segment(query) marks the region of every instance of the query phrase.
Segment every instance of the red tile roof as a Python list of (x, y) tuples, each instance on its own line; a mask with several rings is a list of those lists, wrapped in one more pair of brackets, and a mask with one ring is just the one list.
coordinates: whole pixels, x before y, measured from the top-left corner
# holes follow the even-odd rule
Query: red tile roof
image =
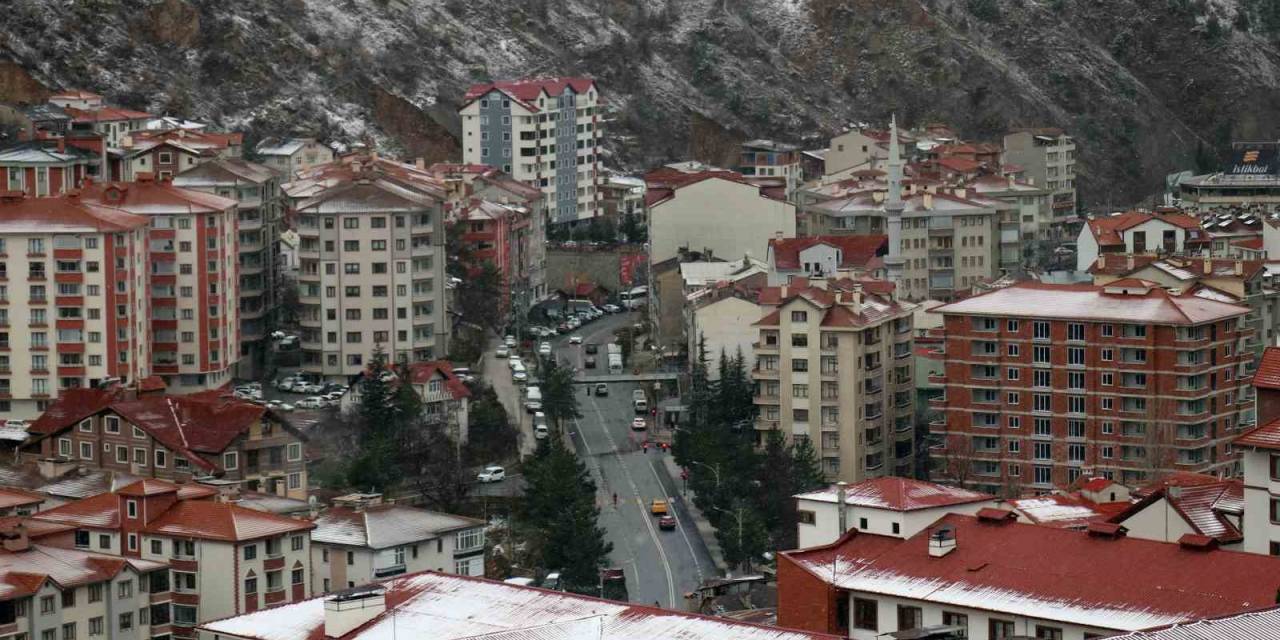
[(24, 551), (12, 551), (0, 550), (0, 599), (7, 601), (20, 597), (33, 595), (49, 580), (64, 588), (110, 581), (128, 567), (141, 572), (162, 571), (167, 566), (163, 563), (136, 559), (125, 559), (104, 554), (72, 549), (58, 548), (34, 544)]
[(81, 197), (86, 201), (105, 207), (139, 215), (181, 213), (215, 213), (229, 210), (239, 206), (236, 200), (198, 191), (179, 188), (166, 181), (159, 182), (145, 178), (131, 183), (90, 183), (84, 188)]
[(201, 539), (228, 541), (244, 541), (313, 529), (314, 523), (220, 502), (183, 500), (176, 503), (144, 528), (145, 533), (191, 537)]
[(1136, 498), (1144, 498), (1169, 487), (1192, 487), (1208, 485), (1215, 485), (1224, 481), (1219, 477), (1202, 473), (1183, 471), (1178, 471), (1166, 475), (1133, 491), (1132, 495)]
[[(862, 533), (849, 534), (832, 545), (782, 554), (819, 580), (845, 590), (928, 601), (939, 606), (961, 606), (1105, 629), (1128, 631), (1194, 618), (1227, 614), (1273, 603), (1280, 578), (1280, 558), (1228, 551), (1192, 551), (1175, 544), (1024, 524), (986, 522), (971, 516), (951, 514), (940, 519), (932, 528), (905, 540)], [(950, 528), (957, 546), (943, 557), (930, 557), (930, 536), (941, 527)], [(784, 595), (788, 584), (778, 586)]]
[(1119, 215), (1099, 217), (1088, 220), (1087, 224), (1100, 246), (1123, 244), (1122, 232), (1152, 220), (1157, 220), (1189, 230), (1188, 241), (1204, 239), (1199, 220), (1189, 215), (1181, 213), (1163, 213), (1159, 214), (1142, 211), (1129, 211)]
[(1243, 484), (1237, 480), (1218, 480), (1214, 482), (1185, 485), (1179, 484), (1175, 481), (1149, 493), (1142, 499), (1109, 518), (1110, 522), (1122, 524), (1150, 506), (1164, 499), (1173, 510), (1178, 513), (1195, 533), (1212, 538), (1221, 543), (1233, 543), (1243, 540), (1243, 534), (1228, 515), (1238, 518), (1243, 508)]
[(34, 514), (31, 518), (42, 521), (98, 529), (118, 529), (120, 525), (119, 500), (116, 494), (107, 492), (95, 495)]
[(101, 411), (110, 405), (120, 393), (119, 389), (74, 388), (60, 391), (58, 397), (47, 410), (28, 426), (28, 432), (32, 434), (47, 435), (57, 432)]
[(1254, 250), (1261, 250), (1264, 248), (1263, 239), (1260, 235), (1233, 242), (1233, 245), (1239, 247)]
[(451, 362), (441, 360), (412, 363), (408, 366), (412, 383), (417, 384), (426, 384), (432, 380), (437, 373), (443, 378), (445, 386), (450, 392), (454, 399), (469, 398), (470, 392), (463, 382), (454, 374)]
[(1049, 494), (1041, 496), (1011, 499), (1008, 504), (1025, 517), (1027, 522), (1043, 526), (1070, 529), (1084, 529), (1092, 522), (1106, 520), (1107, 514), (1097, 509), (1093, 502), (1076, 496), (1060, 494)]
[(800, 268), (800, 253), (812, 247), (823, 244), (835, 247), (841, 251), (841, 261), (838, 267), (845, 268), (866, 267), (871, 259), (887, 252), (888, 237), (883, 235), (832, 235), (776, 239), (769, 239), (769, 246), (775, 269), (795, 270)]
[[(971, 490), (901, 477), (881, 477), (846, 486), (846, 504), (895, 511), (911, 511), (981, 502), (995, 499), (992, 495)], [(837, 501), (837, 487), (830, 486), (823, 490), (797, 495), (797, 499), (813, 500), (833, 503)]]
[(645, 204), (649, 208), (672, 198), (679, 189), (711, 179), (724, 180), (754, 187), (762, 197), (777, 200), (785, 199), (774, 187), (756, 185), (737, 172), (725, 170), (707, 170), (687, 172), (667, 167), (663, 167), (646, 173), (643, 177), (646, 183)]
[(105, 106), (97, 109), (79, 109), (65, 106), (64, 111), (73, 118), (73, 122), (111, 122), (133, 120), (149, 119), (153, 117), (151, 114), (118, 107)]
[[(1280, 418), (1255, 428), (1236, 438), (1233, 443), (1235, 447), (1250, 447), (1273, 450), (1280, 450)], [(1276, 349), (1271, 347), (1267, 350)]]
[(1280, 390), (1280, 347), (1270, 346), (1264, 350), (1254, 376), (1254, 386), (1260, 388)]
[(22, 506), (27, 506), (39, 504), (43, 502), (45, 497), (40, 494), (13, 487), (4, 487), (0, 486), (0, 509), (7, 509)]
[(124, 212), (86, 200), (77, 193), (66, 194), (52, 197), (27, 197), (20, 192), (0, 192), (0, 231), (7, 233), (29, 232), (33, 229), (57, 229), (63, 232), (120, 232), (145, 227), (148, 223), (147, 218)]
[(1061, 285), (1029, 281), (1023, 281), (1003, 288), (990, 291), (932, 309), (932, 313), (966, 315), (1010, 316), (1015, 317), (1146, 322), (1165, 325), (1195, 325), (1242, 316), (1249, 311), (1247, 307), (1207, 299), (1192, 295), (1174, 296), (1162, 288), (1142, 286), (1139, 292), (1133, 287), (1124, 292), (1114, 283), (1106, 285), (1078, 284)]
[(552, 78), (537, 78), (476, 84), (469, 87), (464, 97), (464, 106), (495, 90), (499, 91), (519, 101), (532, 110), (537, 111), (536, 99), (544, 92), (551, 97), (561, 96), (568, 88), (576, 94), (585, 94), (596, 84), (593, 79), (582, 77), (554, 77)]

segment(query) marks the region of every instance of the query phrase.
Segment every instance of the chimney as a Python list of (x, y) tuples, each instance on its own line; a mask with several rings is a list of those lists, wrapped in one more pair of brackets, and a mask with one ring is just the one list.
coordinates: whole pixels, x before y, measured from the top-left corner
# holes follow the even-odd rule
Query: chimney
[(1013, 175), (1012, 174), (1008, 176), (1007, 177), (1008, 183), (1008, 187), (1011, 188), (1015, 186), (1016, 181)]
[(1087, 535), (1094, 537), (1112, 539), (1118, 539), (1127, 535), (1128, 529), (1122, 525), (1115, 523), (1094, 521), (1087, 526)]
[(364, 511), (369, 507), (379, 505), (383, 502), (381, 493), (351, 493), (333, 499), (334, 506), (348, 507), (353, 509), (358, 512)]
[(358, 174), (362, 171), (363, 165), (361, 161), (357, 160), (353, 160), (351, 164), (352, 170), (354, 173)]
[(1234, 265), (1234, 274), (1237, 276), (1243, 276), (1243, 260), (1237, 259)]
[(956, 189), (955, 193), (958, 197), (963, 198), (967, 197), (967, 188), (961, 187)]
[(1211, 274), (1213, 270), (1212, 261), (1211, 255), (1205, 255), (1203, 259), (1203, 271), (1207, 274)]
[(355, 629), (369, 622), (386, 611), (386, 587), (379, 585), (371, 585), (338, 592), (324, 600), (324, 634), (326, 638), (340, 638)]
[(0, 534), (0, 537), (3, 541), (3, 547), (6, 551), (13, 552), (18, 552), (27, 551), (30, 547), (30, 542), (25, 524), (19, 522), (11, 529)]
[(1097, 258), (1096, 263), (1098, 269), (1100, 270), (1105, 269), (1106, 263), (1106, 258), (1105, 254), (1100, 253)]
[(1126, 270), (1130, 271), (1135, 268), (1135, 263), (1134, 256), (1131, 252), (1126, 255)]
[(1172, 485), (1167, 487), (1166, 492), (1167, 498), (1174, 500), (1181, 500), (1183, 493), (1183, 487), (1178, 485)]
[(417, 157), (414, 162), (415, 168), (422, 170), (426, 169), (425, 159), (421, 157)]
[(885, 199), (885, 192), (877, 190), (873, 192), (873, 202), (877, 204), (883, 203)]
[(780, 241), (784, 239), (784, 232), (781, 230), (776, 230), (775, 233), (775, 239)]
[(923, 207), (928, 210), (933, 210), (933, 194), (926, 191), (923, 195)]
[(847, 483), (842, 481), (836, 484), (838, 526), (837, 538), (844, 535), (847, 530), (847, 507), (846, 503), (847, 495)]
[(947, 555), (956, 549), (957, 543), (954, 528), (947, 526), (943, 526), (931, 531), (929, 537), (929, 555), (933, 558), (939, 558)]

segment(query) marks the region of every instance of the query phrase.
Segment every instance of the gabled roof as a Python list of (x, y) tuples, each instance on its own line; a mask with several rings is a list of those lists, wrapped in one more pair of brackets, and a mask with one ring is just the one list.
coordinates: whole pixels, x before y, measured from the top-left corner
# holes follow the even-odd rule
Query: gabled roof
[(1184, 213), (1155, 213), (1143, 211), (1130, 211), (1117, 215), (1093, 218), (1087, 221), (1087, 225), (1100, 246), (1124, 244), (1122, 233), (1139, 225), (1155, 220), (1186, 229), (1188, 233), (1188, 240), (1205, 238), (1198, 219)]
[(247, 183), (258, 185), (264, 184), (275, 177), (275, 173), (265, 166), (238, 158), (220, 157), (203, 162), (181, 173), (173, 178), (174, 186), (183, 188), (225, 186)]
[(243, 134), (237, 132), (227, 133), (213, 132), (185, 129), (165, 129), (130, 132), (124, 150), (131, 155), (136, 155), (167, 144), (197, 155), (214, 156), (228, 148), (240, 146), (243, 141)]
[(1090, 284), (1062, 285), (1025, 281), (932, 309), (932, 313), (1121, 322), (1178, 325), (1196, 325), (1240, 316), (1248, 313), (1248, 307), (1225, 303), (1196, 296), (1174, 296), (1161, 288), (1147, 285), (1126, 287), (1116, 283), (1099, 286)]
[(224, 541), (246, 541), (312, 529), (316, 526), (310, 522), (231, 504), (209, 501), (197, 501), (183, 500), (177, 502), (143, 529), (146, 533), (191, 537), (201, 539)]
[(893, 284), (870, 278), (852, 279), (846, 278), (825, 280), (826, 287), (811, 285), (808, 278), (794, 278), (790, 284), (759, 289), (757, 304), (772, 309), (754, 326), (778, 326), (781, 306), (796, 300), (804, 300), (821, 312), (820, 326), (829, 327), (858, 328), (880, 324), (891, 318), (908, 314), (916, 310), (916, 305), (893, 299)]
[(1110, 517), (1108, 521), (1121, 524), (1162, 499), (1181, 516), (1195, 533), (1215, 539), (1221, 543), (1232, 543), (1242, 541), (1243, 534), (1226, 514), (1239, 515), (1243, 509), (1243, 484), (1237, 480), (1220, 480), (1213, 483), (1184, 486), (1174, 484), (1151, 491), (1143, 498), (1123, 511)]
[(596, 84), (593, 79), (582, 77), (553, 77), (549, 78), (532, 78), (513, 81), (503, 81), (470, 85), (464, 97), (463, 107), (491, 92), (496, 90), (521, 103), (527, 110), (538, 111), (537, 98), (545, 92), (549, 97), (558, 97), (570, 89), (575, 94), (585, 94)]
[(6, 509), (23, 506), (37, 505), (44, 501), (45, 497), (37, 493), (17, 488), (0, 486), (0, 509)]
[(1271, 607), (1255, 611), (1194, 620), (1109, 637), (1104, 640), (1275, 640), (1280, 624), (1280, 607)]
[[(902, 512), (975, 503), (996, 499), (992, 495), (971, 490), (901, 477), (881, 477), (850, 485), (846, 489), (845, 503), (849, 505)], [(830, 486), (822, 490), (796, 495), (796, 499), (835, 503), (837, 499), (837, 487)]]
[(888, 237), (884, 235), (830, 235), (790, 238), (773, 238), (769, 240), (769, 249), (774, 268), (780, 270), (794, 270), (800, 268), (800, 253), (819, 244), (838, 248), (841, 252), (840, 268), (866, 268), (872, 259), (887, 252)]
[(653, 207), (675, 197), (676, 192), (680, 189), (709, 180), (722, 180), (755, 188), (761, 197), (777, 200), (785, 200), (784, 196), (780, 195), (775, 186), (754, 183), (738, 172), (715, 168), (706, 167), (691, 171), (687, 171), (669, 166), (665, 166), (649, 172), (642, 176), (647, 186), (644, 198), (646, 207)]
[(29, 197), (19, 192), (0, 192), (0, 232), (7, 233), (55, 232), (68, 233), (90, 233), (126, 231), (144, 227), (149, 223), (146, 218), (88, 201), (73, 193), (49, 197)]
[(37, 140), (16, 143), (0, 149), (0, 165), (37, 164), (62, 165), (73, 163), (87, 163), (92, 159), (89, 153), (75, 147), (65, 147), (61, 151), (46, 141)]
[(287, 138), (267, 137), (258, 142), (255, 148), (255, 152), (260, 155), (278, 156), (276, 155), (290, 156), (303, 148), (308, 144), (314, 143), (315, 139), (305, 138)]
[[(1237, 447), (1250, 447), (1274, 450), (1280, 450), (1280, 418), (1257, 427), (1241, 435), (1234, 440), (1233, 445)], [(1272, 347), (1267, 350), (1276, 348)]]
[(484, 526), (484, 521), (406, 506), (382, 504), (367, 507), (362, 510), (344, 506), (332, 507), (315, 519), (316, 528), (311, 535), (312, 542), (336, 545), (382, 549), (409, 544), (440, 537), (445, 533), (462, 529)]
[(1280, 390), (1280, 347), (1270, 346), (1264, 350), (1255, 373), (1253, 382), (1255, 387), (1276, 390)]
[(14, 551), (0, 550), (0, 600), (7, 600), (35, 594), (46, 581), (51, 581), (63, 588), (74, 587), (112, 580), (128, 567), (141, 573), (163, 570), (168, 566), (163, 563), (131, 558), (124, 558), (98, 553), (33, 544), (26, 551)]
[[(523, 586), (478, 578), (423, 572), (376, 583), (385, 587), (386, 611), (336, 640), (376, 640), (394, 636), (400, 640), (455, 640), (489, 638), (508, 640), (646, 640), (650, 639), (709, 640), (836, 640), (836, 636), (753, 624), (727, 619)], [(200, 635), (218, 635), (255, 640), (307, 640), (324, 637), (325, 597), (318, 597), (199, 625)]]
[(438, 375), (443, 381), (445, 387), (455, 399), (470, 397), (470, 392), (461, 379), (453, 372), (452, 363), (442, 360), (413, 362), (408, 366), (410, 379), (413, 384), (426, 384)]
[[(948, 513), (928, 529), (906, 540), (855, 532), (830, 545), (782, 554), (819, 580), (841, 589), (1002, 613), (1096, 628), (1129, 631), (1196, 618), (1234, 613), (1273, 603), (1280, 578), (1280, 558), (1230, 551), (1184, 549), (1181, 545), (1113, 535), (1105, 535), (1004, 521), (992, 522), (969, 516)], [(950, 528), (956, 548), (941, 557), (930, 557), (930, 536), (943, 527)]]
[(79, 109), (72, 107), (64, 107), (65, 112), (72, 117), (74, 122), (110, 122), (149, 119), (153, 117), (151, 114), (118, 107), (105, 106), (95, 109)]
[(208, 193), (177, 187), (166, 181), (158, 181), (148, 178), (140, 178), (137, 182), (122, 183), (118, 182), (89, 184), (83, 189), (81, 197), (84, 201), (104, 207), (138, 215), (162, 215), (216, 213), (237, 207), (237, 201)]
[(1008, 501), (1009, 506), (1025, 517), (1028, 523), (1044, 526), (1072, 529), (1084, 529), (1089, 523), (1106, 519), (1106, 514), (1095, 509), (1093, 503), (1073, 496), (1055, 493), (1041, 496), (1013, 499)]
[(303, 199), (297, 208), (319, 207), (337, 212), (352, 212), (369, 211), (376, 207), (404, 207), (409, 204), (414, 210), (428, 203), (442, 200), (448, 195), (443, 180), (426, 170), (370, 153), (347, 155), (298, 173), (292, 181), (281, 187), (289, 197)]

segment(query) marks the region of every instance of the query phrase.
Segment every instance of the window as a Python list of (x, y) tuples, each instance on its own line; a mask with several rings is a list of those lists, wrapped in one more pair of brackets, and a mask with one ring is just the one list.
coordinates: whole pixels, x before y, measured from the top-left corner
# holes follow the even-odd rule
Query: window
[(172, 604), (173, 618), (173, 622), (178, 625), (191, 627), (195, 625), (197, 621), (196, 611), (196, 607), (188, 605), (184, 605)]
[(160, 540), (150, 540), (150, 550), (151, 554), (159, 556), (163, 554), (163, 542)]
[(223, 454), (223, 461), (224, 469), (228, 471), (235, 470), (238, 468), (238, 452), (227, 452)]
[(304, 581), (304, 569), (293, 569), (291, 572), (291, 584), (296, 585), (301, 585)]
[(1007, 379), (1011, 381), (1016, 381), (1020, 379), (1020, 369), (1016, 368), (1007, 368)]
[(99, 534), (99, 549), (110, 549), (112, 546), (112, 540), (110, 534)]
[(130, 519), (136, 519), (138, 515), (137, 506), (137, 500), (127, 500), (126, 505), (127, 509), (127, 517)]
[(88, 632), (90, 636), (99, 636), (104, 635), (104, 617), (100, 616), (90, 618), (88, 625)]
[(1067, 328), (1067, 340), (1081, 341), (1085, 340), (1085, 328), (1083, 323), (1068, 323)]
[(301, 551), (304, 546), (304, 540), (303, 536), (291, 536), (291, 550), (296, 551)]
[(1102, 348), (1101, 351), (1101, 361), (1112, 361), (1114, 358), (1113, 350), (1109, 348)]
[(967, 614), (956, 613), (956, 612), (943, 611), (942, 616), (942, 621), (943, 625), (950, 626), (959, 627), (957, 634), (960, 638), (967, 638), (968, 630), (968, 619)]
[(1062, 640), (1063, 636), (1063, 632), (1061, 628), (1042, 625), (1036, 625), (1036, 633), (1035, 637), (1038, 639), (1053, 640)]
[(88, 602), (93, 603), (102, 601), (103, 597), (103, 584), (101, 583), (90, 584), (88, 590)]
[(132, 580), (126, 580), (118, 583), (117, 586), (117, 595), (118, 599), (123, 599), (132, 597), (133, 591), (133, 585)]
[(898, 630), (910, 630), (922, 627), (922, 608), (913, 606), (898, 605)]
[(791, 321), (797, 323), (802, 323), (807, 322), (807, 311), (791, 311)]
[(246, 594), (256, 594), (258, 587), (258, 582), (256, 577), (249, 577), (245, 579), (244, 590)]
[(854, 628), (874, 631), (878, 631), (878, 602), (874, 600), (861, 598), (853, 598), (854, 618)]
[(299, 443), (290, 443), (288, 446), (288, 461), (300, 461), (302, 458), (302, 445)]
[(64, 623), (62, 626), (62, 640), (75, 640), (76, 636), (76, 623), (72, 622), (70, 623)]
[(1033, 321), (1033, 338), (1037, 340), (1048, 340), (1050, 337), (1050, 326), (1049, 322), (1043, 321)]
[(1012, 621), (989, 618), (988, 631), (988, 637), (992, 640), (1003, 640), (1015, 637), (1015, 623)]
[(256, 559), (257, 555), (257, 545), (245, 545), (243, 552), (244, 558), (246, 561)]
[(1114, 337), (1114, 326), (1111, 324), (1102, 324), (1101, 327), (1101, 333), (1102, 337)]

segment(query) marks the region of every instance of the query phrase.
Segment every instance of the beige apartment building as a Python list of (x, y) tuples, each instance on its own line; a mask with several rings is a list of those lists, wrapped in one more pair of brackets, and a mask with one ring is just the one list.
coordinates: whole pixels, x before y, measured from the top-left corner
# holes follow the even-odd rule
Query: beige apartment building
[(467, 576), (485, 577), (485, 521), (402, 505), (382, 504), (380, 494), (350, 494), (335, 499), (332, 507), (315, 519), (316, 528), (312, 533), (313, 593), (324, 593), (362, 586), (391, 576), (428, 570)]
[(1017, 165), (1023, 169), (1023, 174), (1033, 185), (1046, 187), (1051, 193), (1051, 205), (1054, 221), (1059, 222), (1076, 214), (1076, 159), (1077, 147), (1074, 139), (1059, 128), (1040, 128), (1014, 131), (1004, 137), (1004, 152), (1002, 161), (1004, 165)]
[(179, 485), (151, 479), (137, 481), (110, 493), (101, 494), (36, 514), (37, 520), (75, 527), (72, 548), (110, 553), (129, 559), (167, 563), (172, 570), (172, 633), (174, 638), (191, 638), (196, 624), (310, 597), (310, 532), (312, 523), (216, 501), (216, 490), (194, 485)]
[(76, 196), (36, 198), (19, 195), (0, 196), (0, 415), (33, 420), (64, 390), (92, 386), (110, 377), (132, 382), (151, 374), (147, 320), (151, 303), (147, 291), (147, 218), (90, 203)]
[(761, 442), (768, 431), (781, 430), (789, 439), (808, 438), (822, 459), (822, 467), (830, 480), (852, 482), (885, 475), (912, 476), (914, 466), (914, 407), (912, 305), (896, 300), (892, 284), (877, 280), (808, 280), (798, 278), (789, 285), (763, 288), (759, 297), (764, 317), (758, 322), (759, 342), (755, 345), (756, 367), (751, 374), (756, 383), (757, 431)]
[(167, 640), (171, 637), (169, 569), (166, 562), (133, 558), (122, 561), (112, 555), (32, 543), (25, 525), (19, 524), (1, 532), (3, 548), (0, 552), (0, 579), (6, 586), (0, 598), (0, 638), (11, 640), (102, 638), (125, 640)]
[[(924, 186), (912, 185), (910, 189), (902, 194), (901, 241), (898, 251), (903, 261), (902, 276), (898, 293), (903, 299), (915, 301), (929, 299), (950, 300), (956, 292), (1000, 274), (1001, 261), (1000, 207), (1009, 208), (1013, 206), (979, 197), (963, 189), (941, 189), (933, 185)], [(810, 235), (879, 235), (888, 233), (885, 190), (868, 190), (805, 206), (799, 216)], [(1009, 242), (1017, 247), (1018, 231), (1015, 220)]]
[[(84, 201), (122, 213), (145, 217), (150, 221), (147, 238), (149, 262), (145, 280), (135, 282), (149, 299), (150, 315), (139, 318), (150, 325), (138, 334), (151, 337), (151, 373), (160, 376), (170, 391), (186, 393), (220, 387), (231, 380), (239, 356), (238, 269), (237, 231), (238, 217), (236, 200), (176, 187), (168, 180), (155, 180), (142, 175), (137, 182), (90, 184), (79, 197)], [(122, 314), (117, 300), (115, 315)]]
[(174, 178), (174, 186), (234, 199), (238, 204), (238, 228), (237, 232), (240, 334), (239, 357), (237, 375), (241, 378), (256, 378), (261, 374), (269, 347), (268, 337), (275, 324), (273, 314), (279, 302), (277, 290), (280, 267), (277, 263), (280, 227), (283, 215), (283, 197), (277, 176), (268, 167), (236, 158), (219, 158), (202, 163)]
[(446, 305), (443, 205), (446, 194), (440, 181), (424, 170), (370, 154), (349, 156), (303, 173), (283, 189), (294, 202), (298, 220), (300, 320), (302, 327), (302, 371), (327, 379), (344, 380), (363, 371), (377, 348), (382, 349), (390, 360), (409, 362), (432, 360), (446, 354), (449, 326)]

